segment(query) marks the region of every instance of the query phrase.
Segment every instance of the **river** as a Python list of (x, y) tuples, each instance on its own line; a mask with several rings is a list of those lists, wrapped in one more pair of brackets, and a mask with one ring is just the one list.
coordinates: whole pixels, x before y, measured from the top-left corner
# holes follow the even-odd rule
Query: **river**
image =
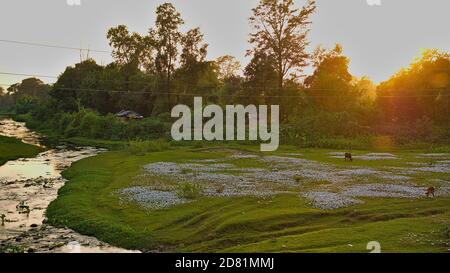
[[(135, 252), (111, 246), (92, 237), (82, 235), (66, 228), (58, 228), (45, 224), (45, 211), (49, 204), (57, 198), (58, 191), (66, 181), (61, 175), (62, 171), (78, 160), (96, 155), (106, 150), (89, 147), (74, 147), (62, 145), (52, 147), (41, 153), (34, 158), (23, 159), (23, 158), (7, 162), (0, 167), (0, 216), (4, 215), (4, 223), (0, 227), (0, 251), (38, 252), (73, 253), (116, 253)], [(25, 124), (8, 118), (0, 119), (0, 135), (21, 139), (25, 143), (44, 147), (38, 134), (28, 129)]]

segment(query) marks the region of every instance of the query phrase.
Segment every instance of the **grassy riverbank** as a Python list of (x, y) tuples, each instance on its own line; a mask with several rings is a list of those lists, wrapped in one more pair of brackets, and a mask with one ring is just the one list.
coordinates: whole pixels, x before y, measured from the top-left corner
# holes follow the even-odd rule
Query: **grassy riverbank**
[[(367, 252), (366, 246), (369, 241), (379, 241), (384, 252), (447, 252), (450, 235), (450, 198), (445, 196), (432, 199), (420, 198), (410, 198), (362, 197), (361, 203), (333, 210), (325, 210), (313, 207), (300, 193), (306, 191), (327, 189), (331, 191), (338, 191), (338, 185), (324, 181), (301, 181), (298, 186), (287, 188), (285, 193), (263, 197), (242, 196), (224, 197), (200, 197), (189, 202), (164, 209), (145, 209), (137, 203), (124, 201), (118, 193), (121, 189), (136, 186), (154, 186), (160, 183), (158, 177), (151, 177), (141, 181), (137, 178), (142, 174), (144, 165), (154, 162), (173, 162), (184, 163), (205, 160), (219, 160), (230, 156), (230, 151), (223, 149), (195, 149), (187, 147), (177, 147), (166, 151), (149, 153), (144, 156), (138, 156), (122, 151), (109, 152), (77, 162), (63, 175), (70, 180), (60, 191), (58, 199), (49, 206), (47, 213), (50, 223), (72, 228), (84, 234), (95, 236), (101, 240), (118, 246), (146, 251), (233, 252)], [(303, 159), (340, 169), (353, 168), (369, 168), (380, 171), (388, 167), (404, 168), (412, 161), (425, 164), (429, 159), (419, 159), (414, 152), (400, 152), (395, 154), (400, 158), (394, 161), (366, 161), (358, 160), (350, 167), (337, 158), (328, 157), (329, 150), (310, 149), (306, 150), (295, 150), (291, 148), (284, 148), (273, 154), (301, 153)], [(437, 179), (443, 179), (449, 174), (424, 172), (411, 176), (411, 183), (424, 186), (430, 185)], [(266, 164), (251, 158), (241, 158), (230, 161), (236, 166), (243, 168), (271, 168)], [(388, 183), (370, 175), (360, 181), (338, 184), (343, 188), (356, 183)], [(169, 185), (177, 181), (166, 181)], [(251, 150), (257, 147), (245, 147)], [(362, 154), (368, 151), (357, 151)]]
[(14, 160), (20, 158), (27, 158), (36, 156), (39, 153), (43, 151), (43, 149), (34, 145), (26, 144), (15, 138), (6, 137), (4, 136), (0, 136), (0, 165), (2, 165), (6, 162), (10, 160)]

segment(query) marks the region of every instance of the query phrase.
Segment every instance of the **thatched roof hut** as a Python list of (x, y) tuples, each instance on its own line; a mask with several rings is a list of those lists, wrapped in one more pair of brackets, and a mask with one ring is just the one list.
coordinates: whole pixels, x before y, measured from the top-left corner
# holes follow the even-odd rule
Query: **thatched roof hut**
[(139, 120), (144, 118), (143, 116), (136, 112), (128, 110), (123, 110), (119, 112), (114, 116), (125, 119), (129, 119)]

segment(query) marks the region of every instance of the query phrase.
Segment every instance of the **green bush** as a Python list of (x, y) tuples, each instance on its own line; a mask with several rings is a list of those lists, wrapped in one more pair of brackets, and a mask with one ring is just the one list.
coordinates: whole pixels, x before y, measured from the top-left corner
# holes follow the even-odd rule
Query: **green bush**
[(15, 107), (14, 109), (17, 114), (25, 114), (29, 113), (33, 111), (38, 107), (39, 103), (38, 99), (30, 96), (22, 96), (24, 97), (20, 97), (16, 102)]
[[(96, 112), (89, 109), (81, 109), (80, 111), (71, 113), (67, 112), (57, 112), (45, 119), (39, 119), (38, 116), (26, 115), (25, 121), (27, 122), (27, 126), (33, 129), (44, 131), (53, 135), (68, 138), (80, 137), (93, 139), (114, 140), (118, 140), (127, 141), (131, 139), (153, 140), (167, 137), (170, 131), (170, 124), (153, 117), (146, 118), (142, 120), (130, 121), (124, 121), (115, 117), (113, 114), (101, 115)], [(25, 116), (20, 114), (19, 118)]]

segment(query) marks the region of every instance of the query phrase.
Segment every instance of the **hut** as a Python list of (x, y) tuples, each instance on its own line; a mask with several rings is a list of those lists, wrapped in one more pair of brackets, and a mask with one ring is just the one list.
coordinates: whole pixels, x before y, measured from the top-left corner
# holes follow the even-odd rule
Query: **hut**
[(143, 116), (136, 112), (129, 110), (123, 110), (119, 112), (115, 115), (115, 116), (124, 120), (140, 120), (144, 118)]

